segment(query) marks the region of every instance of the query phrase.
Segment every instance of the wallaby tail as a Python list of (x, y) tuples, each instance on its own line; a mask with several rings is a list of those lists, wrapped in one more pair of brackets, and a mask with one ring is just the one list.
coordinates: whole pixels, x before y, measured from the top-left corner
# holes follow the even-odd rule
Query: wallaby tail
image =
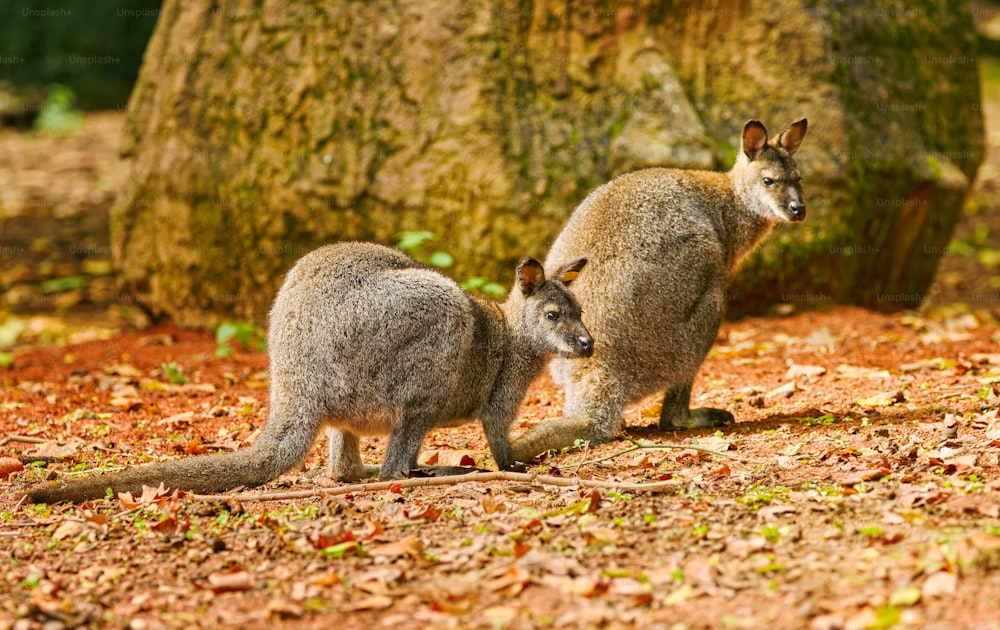
[(206, 455), (137, 467), (118, 472), (78, 479), (57, 481), (38, 485), (27, 492), (28, 499), (35, 503), (76, 502), (103, 498), (109, 488), (115, 495), (121, 492), (141, 493), (143, 485), (155, 487), (162, 483), (169, 488), (199, 493), (223, 491), (242, 486), (251, 487), (268, 482), (303, 461), (309, 446), (299, 454), (281, 448), (265, 431), (250, 447), (230, 453)]
[(561, 449), (571, 447), (579, 439), (587, 439), (595, 443), (606, 441), (611, 438), (601, 438), (594, 435), (593, 420), (580, 416), (565, 416), (544, 421), (518, 436), (512, 443), (512, 461), (527, 462), (546, 451), (553, 449)]

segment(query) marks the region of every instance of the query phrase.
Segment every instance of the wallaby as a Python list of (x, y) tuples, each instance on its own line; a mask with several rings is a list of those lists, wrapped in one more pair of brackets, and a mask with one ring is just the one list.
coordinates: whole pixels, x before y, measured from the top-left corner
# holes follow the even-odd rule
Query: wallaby
[(754, 119), (745, 124), (735, 165), (728, 173), (660, 168), (644, 169), (618, 177), (592, 191), (573, 213), (546, 257), (547, 270), (586, 252), (589, 260), (586, 275), (573, 286), (597, 342), (591, 358), (575, 362), (555, 360), (550, 367), (554, 380), (565, 389), (564, 416), (535, 426), (513, 441), (513, 458), (524, 462), (545, 451), (570, 446), (578, 439), (598, 443), (613, 440), (624, 424), (622, 413), (626, 405), (665, 388), (659, 423), (660, 430), (721, 426), (735, 421), (730, 411), (710, 408), (689, 409), (692, 383), (717, 334), (725, 306), (727, 282), (739, 264), (779, 221), (803, 221), (806, 209), (794, 156), (806, 135), (807, 119), (801, 118), (782, 131), (775, 142), (769, 142), (765, 125)]
[(416, 467), (422, 440), (431, 427), (456, 425), (479, 417), (496, 464), (502, 470), (511, 466), (509, 426), (527, 389), (551, 357), (587, 357), (593, 352), (593, 339), (581, 320), (581, 308), (567, 288), (587, 262), (580, 257), (559, 266), (548, 280), (540, 262), (527, 257), (518, 264), (515, 286), (503, 304), (468, 295), (452, 280), (395, 249), (369, 243), (349, 242), (324, 246), (302, 257), (288, 273), (269, 314), (270, 395), (267, 425), (250, 447), (232, 452), (171, 461), (78, 480), (40, 484), (27, 492), (33, 502), (80, 501), (103, 497), (107, 490), (139, 492), (144, 484), (198, 492), (209, 492), (261, 485), (302, 462), (323, 426), (334, 428), (335, 475), (344, 479), (363, 476), (358, 435), (390, 434), (380, 474), (386, 480)]

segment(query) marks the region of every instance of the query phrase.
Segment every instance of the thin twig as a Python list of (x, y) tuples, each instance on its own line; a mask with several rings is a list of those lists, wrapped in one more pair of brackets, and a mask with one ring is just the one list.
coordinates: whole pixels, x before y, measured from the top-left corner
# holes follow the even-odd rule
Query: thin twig
[(480, 472), (446, 477), (430, 477), (366, 483), (329, 488), (295, 491), (265, 493), (261, 492), (246, 492), (230, 495), (221, 494), (207, 495), (190, 495), (197, 500), (273, 501), (320, 496), (333, 496), (355, 493), (382, 491), (398, 488), (456, 485), (472, 482), (504, 481), (567, 487), (611, 488), (629, 492), (658, 492), (677, 488), (677, 481), (645, 483), (629, 483), (613, 481), (566, 478), (537, 474), (509, 472)]
[(6, 434), (4, 438), (0, 442), (0, 446), (5, 445), (6, 443), (14, 441), (37, 444), (41, 444), (50, 442), (54, 442), (58, 445), (63, 445), (66, 443), (57, 441), (20, 435)]
[(636, 446), (612, 454), (604, 457), (584, 462), (579, 466), (599, 463), (630, 453), (641, 450), (675, 449), (676, 450), (693, 450), (727, 458), (734, 459), (734, 457), (729, 454), (693, 445), (667, 444), (658, 444), (642, 443), (637, 441), (630, 437), (626, 436), (624, 438)]

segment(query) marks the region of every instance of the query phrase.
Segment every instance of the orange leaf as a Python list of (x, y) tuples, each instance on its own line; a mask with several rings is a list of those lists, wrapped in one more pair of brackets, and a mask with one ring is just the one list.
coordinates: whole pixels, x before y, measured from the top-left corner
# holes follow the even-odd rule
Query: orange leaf
[(202, 441), (201, 436), (196, 436), (185, 444), (184, 449), (185, 454), (192, 455), (198, 455), (207, 453), (207, 449)]
[(10, 457), (2, 457), (0, 460), (0, 479), (4, 479), (13, 473), (18, 472), (24, 469), (22, 462), (16, 458)]
[(497, 577), (490, 581), (488, 585), (489, 590), (502, 593), (509, 596), (514, 596), (520, 593), (531, 580), (531, 575), (527, 570), (520, 566), (515, 564), (508, 567)]
[(439, 508), (432, 504), (423, 505), (423, 510), (412, 514), (409, 510), (403, 511), (409, 519), (419, 520), (436, 521), (440, 516), (441, 512)]
[(533, 547), (516, 540), (514, 542), (514, 554), (515, 558), (520, 558), (529, 552)]

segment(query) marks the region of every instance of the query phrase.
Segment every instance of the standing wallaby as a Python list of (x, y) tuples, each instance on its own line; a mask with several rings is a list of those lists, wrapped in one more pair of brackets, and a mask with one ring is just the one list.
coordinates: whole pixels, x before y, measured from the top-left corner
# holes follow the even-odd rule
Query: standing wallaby
[(590, 357), (594, 342), (580, 318), (582, 309), (566, 287), (587, 263), (580, 257), (561, 265), (548, 280), (539, 261), (527, 257), (519, 263), (515, 285), (505, 303), (497, 303), (469, 295), (453, 281), (395, 249), (368, 243), (351, 242), (325, 246), (306, 255), (289, 271), (269, 315), (270, 396), (268, 422), (258, 439), (246, 449), (155, 464), (90, 478), (39, 485), (27, 492), (32, 502), (81, 501), (105, 496), (106, 490), (140, 492), (142, 485), (160, 485), (196, 492), (209, 492), (262, 484), (303, 462), (321, 427), (333, 427), (334, 474), (344, 479), (363, 476), (358, 435), (390, 434), (380, 476), (386, 480), (416, 467), (422, 440), (431, 427), (456, 425), (467, 419), (480, 418), (493, 456), (500, 470), (511, 465), (509, 426), (527, 389), (551, 356)]
[(723, 315), (728, 281), (738, 265), (779, 221), (803, 221), (806, 209), (794, 156), (808, 130), (805, 118), (795, 121), (770, 144), (764, 124), (753, 119), (744, 126), (737, 161), (728, 173), (652, 168), (622, 175), (593, 191), (573, 213), (547, 256), (546, 268), (552, 269), (586, 251), (589, 261), (586, 275), (573, 287), (597, 342), (591, 358), (576, 362), (555, 360), (551, 369), (555, 381), (565, 389), (564, 416), (535, 426), (513, 442), (513, 459), (526, 461), (546, 450), (566, 447), (581, 439), (597, 443), (611, 441), (623, 427), (623, 407), (657, 391), (666, 389), (658, 427), (662, 430), (719, 426), (735, 421), (728, 411), (710, 408), (688, 409), (692, 384), (698, 370), (713, 343)]

